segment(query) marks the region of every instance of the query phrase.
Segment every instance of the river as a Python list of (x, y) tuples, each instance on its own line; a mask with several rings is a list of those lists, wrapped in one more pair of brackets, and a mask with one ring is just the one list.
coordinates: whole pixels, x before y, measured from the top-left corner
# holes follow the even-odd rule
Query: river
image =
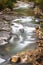
[[(18, 4), (18, 7), (16, 7), (14, 8), (14, 12), (18, 13), (18, 15), (15, 15), (15, 16), (13, 15), (15, 18), (13, 18), (13, 20), (11, 20), (9, 25), (10, 25), (10, 29), (12, 29), (10, 30), (10, 36), (7, 41), (9, 42), (6, 45), (2, 45), (0, 46), (0, 55), (3, 59), (8, 60), (13, 55), (24, 50), (28, 49), (28, 50), (32, 50), (37, 48), (37, 44), (36, 41), (37, 41), (37, 37), (36, 37), (36, 34), (33, 32), (34, 31), (36, 26), (39, 26), (39, 24), (36, 24), (36, 22), (37, 20), (35, 21), (35, 16), (33, 11), (33, 6), (31, 7), (31, 6), (25, 3), (23, 3), (22, 4), (20, 3)], [(6, 14), (6, 16), (10, 16)], [(6, 65), (6, 63), (4, 65)], [(23, 4), (25, 4), (23, 5)], [(25, 6), (24, 5), (25, 5)]]

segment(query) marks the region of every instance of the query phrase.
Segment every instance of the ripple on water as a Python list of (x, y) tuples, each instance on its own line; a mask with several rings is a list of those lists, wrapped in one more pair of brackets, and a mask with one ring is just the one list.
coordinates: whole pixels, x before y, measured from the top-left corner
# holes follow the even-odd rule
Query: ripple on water
[(23, 9), (27, 9), (33, 7), (34, 7), (34, 3), (33, 2), (29, 3), (25, 3), (20, 1), (18, 1), (16, 5), (18, 7), (12, 9), (18, 9), (22, 8)]
[(25, 23), (30, 22), (34, 20), (34, 17), (32, 16), (27, 17), (29, 16), (22, 16), (24, 17), (20, 17), (12, 21), (13, 22), (17, 22), (18, 21), (22, 23)]

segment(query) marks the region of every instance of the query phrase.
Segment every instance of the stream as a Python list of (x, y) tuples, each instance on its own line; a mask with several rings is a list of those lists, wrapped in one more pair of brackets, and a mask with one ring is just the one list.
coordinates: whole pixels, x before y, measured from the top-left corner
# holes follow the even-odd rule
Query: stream
[[(10, 21), (9, 21), (10, 23), (7, 22), (9, 24), (9, 27), (10, 27), (10, 33), (9, 33), (9, 36), (7, 32), (5, 33), (5, 31), (1, 31), (1, 35), (3, 35), (4, 39), (7, 39), (6, 43), (4, 43), (5, 41), (3, 40), (3, 43), (0, 45), (0, 57), (6, 60), (8, 60), (13, 55), (17, 53), (28, 49), (28, 50), (32, 50), (37, 48), (37, 43), (36, 42), (37, 41), (37, 37), (36, 34), (34, 32), (36, 26), (39, 26), (40, 25), (35, 23), (37, 20), (35, 21), (35, 16), (32, 9), (33, 9), (33, 6), (32, 6), (33, 4), (30, 6), (30, 4), (26, 4), (26, 3), (19, 2), (17, 5), (19, 6), (14, 8), (14, 12), (17, 12), (19, 14), (15, 16), (13, 15), (13, 19), (11, 19), (12, 17), (10, 18), (10, 16), (8, 14), (4, 14), (4, 16), (10, 18)], [(6, 61), (3, 65), (7, 65)], [(6, 36), (8, 37), (8, 39), (6, 38)], [(25, 4), (23, 5), (23, 4)], [(24, 6), (25, 5), (25, 7)], [(8, 28), (6, 27), (8, 29)], [(6, 16), (5, 16), (6, 15)], [(12, 16), (12, 15), (11, 15)], [(6, 35), (7, 34), (7, 35)]]

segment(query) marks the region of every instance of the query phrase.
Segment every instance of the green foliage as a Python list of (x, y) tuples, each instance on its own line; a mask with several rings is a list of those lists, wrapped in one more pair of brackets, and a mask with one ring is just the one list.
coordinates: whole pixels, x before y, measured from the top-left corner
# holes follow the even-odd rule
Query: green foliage
[(16, 3), (16, 0), (13, 0), (11, 1)]
[(13, 4), (12, 0), (8, 0), (6, 3), (6, 7), (7, 7), (11, 9), (13, 8)]
[(0, 10), (5, 8), (6, 7), (5, 4), (8, 0), (0, 0)]
[(43, 0), (35, 0), (36, 3), (40, 3), (43, 2)]
[(16, 2), (16, 0), (0, 0), (0, 10), (3, 9), (7, 7), (11, 9), (13, 8), (13, 2), (17, 3)]

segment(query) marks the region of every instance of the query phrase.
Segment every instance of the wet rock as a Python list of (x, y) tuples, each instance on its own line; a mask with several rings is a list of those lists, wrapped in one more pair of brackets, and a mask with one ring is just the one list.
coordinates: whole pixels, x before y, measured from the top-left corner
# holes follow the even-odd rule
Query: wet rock
[(28, 65), (33, 65), (33, 63), (31, 62), (29, 62)]
[(3, 20), (1, 20), (0, 23), (0, 31), (5, 30), (5, 31), (9, 31), (10, 30), (10, 26), (7, 21)]
[(19, 29), (21, 33), (24, 33), (24, 29)]
[(12, 17), (7, 15), (7, 16), (2, 17), (5, 19), (3, 20), (10, 21), (12, 20)]
[(39, 43), (38, 46), (39, 47), (43, 47), (43, 43)]
[(6, 41), (9, 37), (10, 36), (9, 33), (11, 32), (4, 31), (0, 31), (0, 45), (4, 45), (8, 43), (8, 41)]
[(7, 8), (6, 7), (3, 11), (3, 13), (7, 13), (11, 12), (11, 9)]
[(40, 64), (42, 61), (42, 59), (43, 57), (39, 57), (39, 58), (35, 60)]
[(5, 42), (2, 38), (0, 41), (0, 45), (4, 45), (8, 43), (9, 42)]
[(12, 10), (8, 8), (6, 8), (3, 10), (3, 14), (7, 14), (14, 15), (18, 13), (16, 12), (14, 12), (12, 8)]
[(14, 35), (14, 39), (18, 39), (20, 37), (18, 35)]
[(10, 61), (10, 62), (14, 63), (18, 63), (22, 61), (21, 60), (19, 56), (15, 56), (11, 58)]
[(9, 37), (9, 33), (11, 32), (4, 31), (0, 31), (0, 39), (7, 39)]
[(9, 43), (14, 44), (15, 41), (15, 43), (19, 40), (19, 36), (16, 34), (11, 34), (9, 38), (7, 40)]
[(1, 11), (0, 14), (1, 16), (3, 13), (3, 11)]

